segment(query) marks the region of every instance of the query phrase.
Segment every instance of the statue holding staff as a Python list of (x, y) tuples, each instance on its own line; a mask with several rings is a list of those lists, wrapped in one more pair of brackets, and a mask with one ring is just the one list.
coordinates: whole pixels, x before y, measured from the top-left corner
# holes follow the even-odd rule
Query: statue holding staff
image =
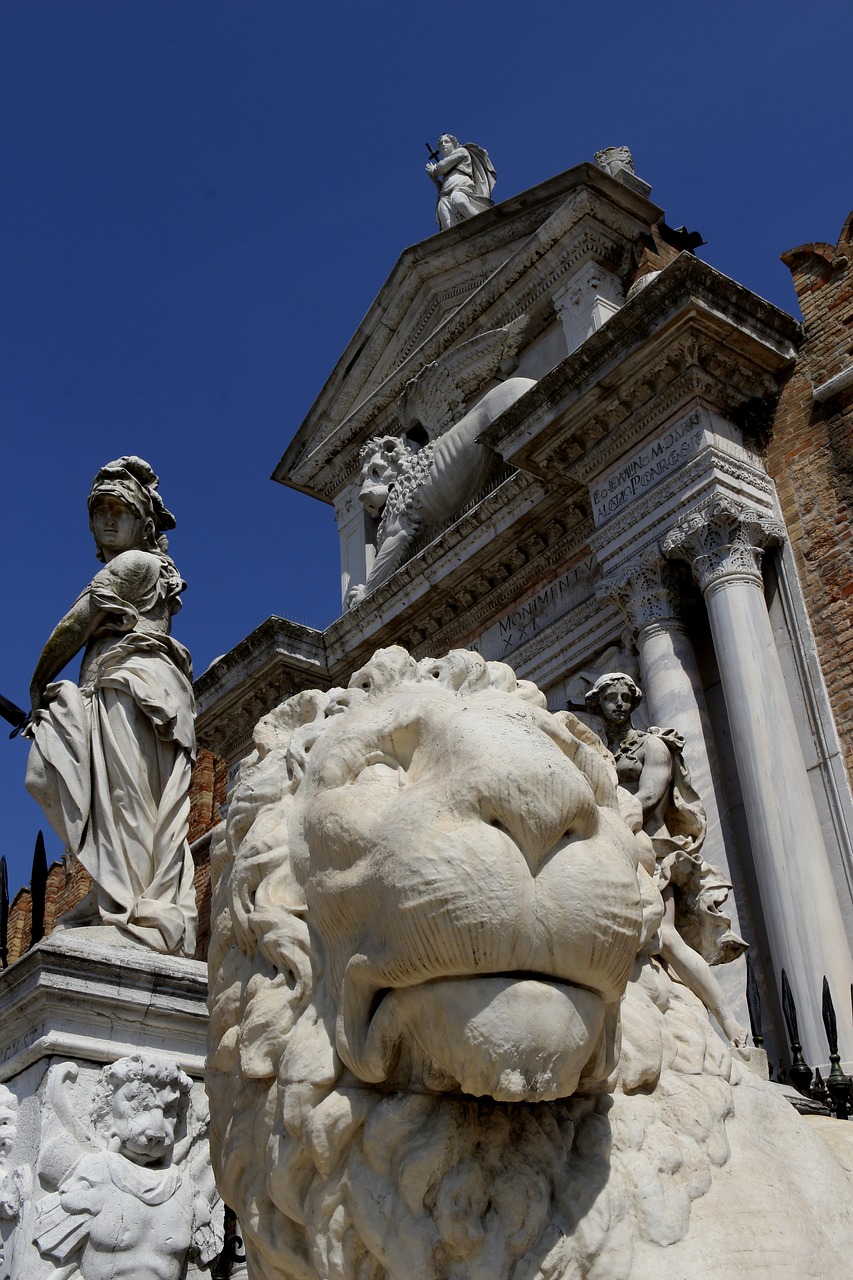
[[(188, 844), (189, 786), (195, 743), (191, 659), (186, 649), (169, 635), (185, 584), (168, 553), (164, 532), (176, 526), (160, 495), (158, 478), (146, 461), (126, 455), (99, 469), (88, 497), (89, 522), (103, 567), (58, 623), (43, 650), (31, 682), (32, 711), (25, 733), (33, 739), (25, 784), (68, 849), (77, 855), (95, 883), (92, 893), (63, 923), (112, 925), (131, 938), (164, 953), (194, 954), (197, 917), (192, 862)], [(78, 685), (54, 678), (81, 648), (83, 655)]]
[(434, 158), (426, 165), (426, 171), (438, 188), (436, 219), (440, 228), (446, 230), (492, 207), (491, 193), (497, 176), (486, 151), (472, 142), (460, 145), (455, 135), (443, 134), (439, 140), (439, 154), (429, 151)]

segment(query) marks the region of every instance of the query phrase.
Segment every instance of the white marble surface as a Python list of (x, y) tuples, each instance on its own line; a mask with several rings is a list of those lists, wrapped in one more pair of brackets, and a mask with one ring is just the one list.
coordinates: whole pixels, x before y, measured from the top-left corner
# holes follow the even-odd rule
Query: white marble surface
[[(207, 977), (205, 964), (156, 952), (112, 927), (92, 926), (54, 932), (0, 975), (0, 1109), (0, 1239), (4, 1240), (10, 1280), (118, 1280), (144, 1275), (157, 1280), (196, 1280), (210, 1271), (202, 1256), (221, 1248), (222, 1209), (214, 1190), (207, 1144), (207, 1103), (204, 1087)], [(97, 1098), (114, 1100), (96, 1117)]]
[(208, 1110), (202, 1084), (194, 1084), (172, 1059), (142, 1051), (111, 1062), (99, 1070), (87, 1063), (55, 1062), (45, 1074), (36, 1095), (22, 1100), (20, 1110), (27, 1123), (19, 1124), (4, 1163), (13, 1170), (17, 1194), (15, 1223), (3, 1232), (8, 1280), (124, 1280), (143, 1275), (154, 1280), (198, 1280), (222, 1248), (222, 1207), (212, 1179), (207, 1146)]
[(638, 873), (639, 846), (619, 814), (613, 763), (596, 736), (568, 714), (550, 715), (535, 687), (517, 682), (509, 669), (460, 652), (418, 664), (399, 648), (381, 651), (341, 690), (299, 694), (262, 720), (231, 800), (226, 830), (215, 851), (209, 1080), (212, 1154), (223, 1194), (241, 1215), (254, 1279), (441, 1280), (454, 1277), (525, 1280), (737, 1280), (797, 1280), (829, 1274), (853, 1246), (850, 1180), (827, 1147), (743, 1061), (749, 1054), (722, 1044), (699, 1001), (648, 955), (654, 923), (651, 881)]
[[(759, 569), (762, 547), (780, 538), (779, 530), (750, 511), (722, 501), (688, 518), (664, 542), (664, 549), (689, 561), (704, 593), (730, 724), (766, 927), (778, 969), (785, 968), (794, 989), (802, 1043), (810, 1061), (826, 1064), (826, 1040), (821, 1011), (821, 977), (827, 976), (837, 1009), (843, 1007), (853, 982), (853, 962), (815, 804), (773, 638)], [(853, 1066), (853, 1032), (848, 1019), (839, 1019), (839, 1046), (846, 1070)]]
[(198, 1077), (203, 1071), (205, 1053), (207, 976), (205, 963), (162, 955), (122, 937), (115, 928), (97, 927), (61, 931), (42, 941), (0, 975), (0, 1079), (8, 1081), (50, 1057), (61, 1056), (103, 1062), (141, 1048), (151, 1048), (176, 1058), (183, 1069)]
[[(180, 596), (186, 586), (166, 549), (165, 532), (176, 524), (160, 497), (158, 478), (143, 459), (125, 455), (98, 470), (88, 499), (89, 521), (102, 568), (55, 627), (38, 662), (31, 683), (32, 714), (24, 733), (33, 739), (25, 783), (68, 850), (77, 856), (94, 881), (91, 906), (69, 913), (68, 923), (100, 919), (160, 952), (194, 954), (197, 916), (188, 834), (190, 775), (196, 747), (190, 654), (170, 636), (172, 616), (181, 608)], [(83, 654), (78, 684), (55, 678), (80, 650)]]

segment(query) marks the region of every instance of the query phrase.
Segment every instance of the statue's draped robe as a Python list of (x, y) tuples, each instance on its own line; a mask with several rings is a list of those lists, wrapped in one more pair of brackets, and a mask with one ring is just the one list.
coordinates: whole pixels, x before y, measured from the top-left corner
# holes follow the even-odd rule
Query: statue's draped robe
[(159, 951), (194, 953), (196, 917), (192, 859), (187, 841), (191, 765), (195, 755), (194, 706), (189, 653), (167, 633), (183, 585), (172, 562), (164, 556), (135, 552), (118, 555), (87, 587), (97, 624), (82, 661), (79, 687), (66, 680), (48, 687), (49, 706), (37, 715), (26, 786), (42, 806), (55, 830), (92, 876), (97, 889), (101, 919)]

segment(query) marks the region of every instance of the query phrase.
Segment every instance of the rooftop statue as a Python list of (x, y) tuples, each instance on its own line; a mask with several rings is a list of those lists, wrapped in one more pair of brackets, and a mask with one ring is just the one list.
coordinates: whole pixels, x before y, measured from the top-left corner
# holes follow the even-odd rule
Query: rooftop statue
[(443, 134), (439, 140), (439, 156), (426, 165), (426, 171), (438, 188), (436, 219), (440, 228), (446, 230), (492, 207), (494, 203), (490, 197), (497, 176), (486, 151), (472, 142), (460, 145), (455, 135)]
[[(89, 522), (102, 568), (52, 631), (31, 681), (31, 719), (26, 731), (32, 740), (26, 784), (67, 848), (77, 855), (95, 883), (91, 896), (63, 920), (64, 925), (104, 923), (161, 952), (194, 954), (197, 914), (188, 838), (190, 768), (195, 755), (194, 704), (190, 655), (169, 633), (185, 584), (168, 553), (164, 533), (176, 524), (160, 497), (158, 477), (144, 460), (128, 455), (107, 464), (96, 474), (88, 499)], [(81, 648), (83, 652), (78, 685), (54, 678)]]
[(597, 735), (568, 712), (550, 714), (540, 691), (504, 666), (463, 650), (419, 662), (396, 646), (380, 651), (339, 690), (299, 692), (261, 720), (232, 794), (225, 829), (214, 844), (208, 1087), (211, 1104), (211, 1153), (221, 1194), (240, 1216), (251, 1276), (258, 1280), (595, 1280), (681, 1280), (688, 1275), (731, 1280), (795, 1280), (832, 1271), (853, 1245), (850, 1179), (808, 1122), (744, 1065), (749, 1052), (719, 1038), (700, 1000), (651, 952), (665, 907), (637, 836), (621, 816), (613, 758)]

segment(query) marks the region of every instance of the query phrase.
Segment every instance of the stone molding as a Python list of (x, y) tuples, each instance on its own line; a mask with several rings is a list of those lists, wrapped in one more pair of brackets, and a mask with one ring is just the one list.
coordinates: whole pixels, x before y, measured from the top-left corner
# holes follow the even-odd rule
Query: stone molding
[[(575, 478), (586, 478), (588, 470), (579, 471), (583, 455), (601, 441), (606, 441), (588, 469), (594, 473), (692, 397), (704, 396), (725, 415), (745, 399), (777, 390), (776, 376), (794, 359), (799, 328), (791, 318), (686, 253), (680, 256), (579, 348), (542, 379), (523, 404), (504, 413), (482, 438), (508, 461), (531, 472), (552, 477), (571, 468)], [(628, 419), (639, 410), (643, 418)]]
[(625, 615), (634, 638), (641, 632), (654, 628), (658, 630), (685, 630), (687, 611), (684, 598), (685, 576), (682, 567), (667, 560), (654, 546), (640, 556), (620, 566), (619, 570), (602, 579), (596, 587), (596, 597), (602, 601), (610, 601), (618, 605)]
[(303, 688), (328, 684), (324, 633), (273, 615), (199, 676), (194, 685), (198, 706), (196, 729), (199, 744), (230, 762), (250, 745), (254, 726), (258, 719), (282, 699)]
[(591, 529), (588, 507), (582, 494), (576, 502), (566, 502), (563, 493), (551, 494), (534, 477), (515, 473), (419, 550), (367, 598), (334, 623), (325, 634), (330, 675), (337, 682), (372, 647), (396, 640), (415, 650), (438, 634), (447, 646), (471, 635), (485, 619), (491, 620), (527, 594), (557, 566), (568, 562), (586, 545)]
[(697, 584), (704, 594), (732, 581), (748, 582), (762, 588), (761, 564), (765, 547), (783, 544), (786, 535), (783, 524), (755, 510), (738, 506), (729, 498), (718, 498), (708, 506), (689, 515), (667, 534), (661, 544), (664, 555), (686, 562), (691, 568)]
[(122, 939), (113, 928), (59, 930), (35, 946), (0, 976), (5, 1014), (0, 1031), (0, 1079), (7, 1081), (46, 1057), (64, 1056), (105, 1063), (141, 1047), (169, 1055), (194, 1078), (204, 1077), (207, 1023), (207, 967), (203, 962), (161, 955)]
[(773, 482), (743, 450), (743, 457), (714, 445), (707, 445), (693, 458), (656, 486), (625, 506), (591, 535), (590, 543), (608, 575), (647, 552), (651, 548), (659, 549), (660, 539), (678, 522), (683, 509), (703, 509), (717, 499), (729, 496), (738, 507), (760, 510), (764, 518), (773, 518), (777, 510)]

